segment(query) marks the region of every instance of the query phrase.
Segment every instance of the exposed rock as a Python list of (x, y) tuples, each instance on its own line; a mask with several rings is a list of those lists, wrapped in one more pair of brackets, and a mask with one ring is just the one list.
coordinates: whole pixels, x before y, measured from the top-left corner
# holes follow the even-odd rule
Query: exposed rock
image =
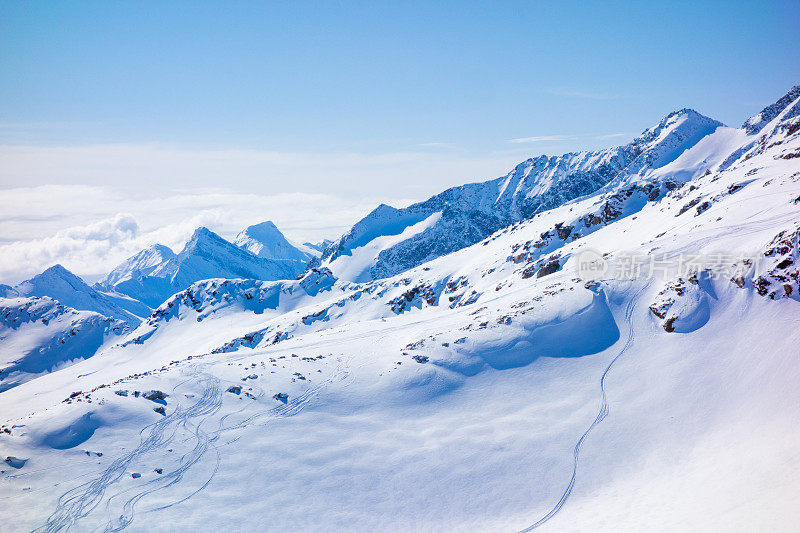
[(153, 401), (159, 403), (165, 403), (166, 394), (159, 390), (151, 390), (142, 393), (142, 397), (148, 400)]
[(558, 259), (548, 261), (544, 266), (543, 266), (538, 270), (536, 274), (537, 278), (540, 278), (556, 272), (559, 270), (560, 266)]

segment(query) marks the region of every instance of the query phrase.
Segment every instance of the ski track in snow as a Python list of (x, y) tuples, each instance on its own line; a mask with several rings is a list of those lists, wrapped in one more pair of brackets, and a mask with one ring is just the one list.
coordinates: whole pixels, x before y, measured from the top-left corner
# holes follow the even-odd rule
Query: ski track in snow
[[(57, 507), (43, 526), (34, 531), (41, 532), (52, 532), (67, 531), (81, 519), (86, 517), (101, 504), (107, 491), (122, 478), (127, 479), (130, 465), (138, 458), (151, 453), (164, 453), (167, 446), (174, 441), (179, 434), (186, 434), (185, 440), (194, 439), (196, 444), (191, 451), (183, 455), (177, 468), (141, 485), (121, 491), (106, 498), (106, 515), (111, 515), (115, 506), (121, 508), (121, 513), (106, 523), (102, 530), (106, 532), (121, 531), (134, 521), (136, 504), (147, 495), (180, 483), (185, 473), (202, 459), (211, 448), (215, 453), (213, 471), (202, 485), (183, 498), (149, 511), (158, 511), (180, 504), (203, 490), (213, 479), (218, 469), (221, 457), (216, 442), (220, 435), (224, 432), (252, 425), (267, 426), (271, 420), (293, 416), (299, 413), (330, 384), (351, 377), (347, 365), (340, 361), (333, 375), (284, 404), (250, 416), (237, 423), (225, 426), (226, 420), (264, 397), (264, 391), (257, 387), (256, 393), (250, 402), (220, 418), (218, 429), (210, 433), (203, 430), (202, 425), (221, 409), (223, 397), (219, 379), (201, 370), (199, 365), (189, 369), (189, 377), (173, 388), (173, 396), (176, 400), (176, 407), (172, 413), (142, 430), (142, 435), (149, 430), (136, 449), (115, 460), (94, 479), (70, 490), (59, 498)], [(192, 381), (202, 387), (202, 394), (196, 402), (186, 409), (181, 405), (176, 392), (180, 387)], [(127, 497), (121, 507), (118, 502)], [(223, 445), (235, 442), (237, 438)]]
[(606, 418), (609, 412), (605, 383), (606, 377), (615, 363), (630, 347), (634, 341), (635, 335), (632, 319), (633, 312), (637, 301), (645, 290), (646, 286), (637, 291), (626, 306), (625, 317), (628, 327), (628, 334), (625, 344), (607, 366), (600, 378), (601, 404), (599, 411), (595, 419), (578, 440), (573, 449), (573, 468), (571, 477), (567, 486), (561, 497), (554, 507), (545, 515), (533, 524), (520, 531), (520, 533), (527, 533), (541, 526), (555, 516), (562, 508), (570, 496), (576, 481), (579, 456), (582, 445), (592, 430)]

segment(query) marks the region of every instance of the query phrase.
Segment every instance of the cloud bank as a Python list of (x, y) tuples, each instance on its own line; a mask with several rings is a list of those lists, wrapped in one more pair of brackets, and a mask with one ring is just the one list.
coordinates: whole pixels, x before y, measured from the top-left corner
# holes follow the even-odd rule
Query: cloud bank
[(2, 190), (0, 204), (0, 282), (9, 284), (19, 282), (58, 262), (89, 281), (97, 280), (123, 260), (149, 245), (160, 243), (179, 251), (198, 226), (206, 226), (229, 239), (247, 225), (272, 219), (289, 237), (299, 241), (318, 240), (325, 236), (335, 238), (386, 198), (363, 197), (350, 199), (328, 194), (289, 193), (273, 195), (262, 195), (224, 190), (179, 191), (162, 197), (132, 196), (103, 187), (61, 185)]

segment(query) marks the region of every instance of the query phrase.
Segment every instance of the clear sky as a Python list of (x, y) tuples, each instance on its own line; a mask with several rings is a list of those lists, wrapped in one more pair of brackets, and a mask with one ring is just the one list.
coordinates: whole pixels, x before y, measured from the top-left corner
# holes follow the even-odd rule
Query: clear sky
[[(295, 238), (333, 237), (379, 201), (398, 203), (422, 199), (450, 185), (499, 176), (530, 155), (609, 146), (627, 141), (674, 109), (689, 107), (734, 126), (800, 82), (800, 1), (787, 2), (417, 2), (122, 2), (105, 0), (96, 2), (0, 2), (0, 194), (7, 198), (0, 216), (0, 243), (40, 239), (62, 229), (111, 219), (120, 212), (132, 214), (143, 232), (179, 222), (187, 227), (202, 213), (216, 212), (203, 220), (228, 236), (240, 225), (270, 218)], [(20, 201), (47, 195), (53, 202), (19, 214)], [(165, 197), (184, 206), (170, 210)]]

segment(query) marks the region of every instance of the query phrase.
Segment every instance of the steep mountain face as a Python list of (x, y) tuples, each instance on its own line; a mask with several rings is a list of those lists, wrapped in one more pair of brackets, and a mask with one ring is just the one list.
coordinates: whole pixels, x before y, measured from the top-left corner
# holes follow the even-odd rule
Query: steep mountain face
[(36, 276), (17, 285), (14, 289), (15, 293), (20, 296), (28, 296), (49, 297), (68, 307), (80, 310), (92, 311), (104, 316), (117, 318), (135, 326), (139, 323), (142, 317), (147, 316), (150, 312), (150, 308), (138, 301), (132, 300), (121, 295), (103, 293), (87, 285), (83, 280), (60, 265), (55, 265)]
[(0, 298), (0, 393), (36, 377), (63, 367), (74, 361), (91, 357), (104, 343), (129, 331), (129, 327), (125, 322), (104, 316), (94, 312), (75, 310), (47, 297), (28, 297)]
[(238, 234), (233, 243), (261, 258), (285, 262), (289, 266), (297, 269), (297, 275), (301, 272), (310, 259), (319, 254), (314, 250), (302, 245), (296, 244), (288, 240), (270, 220), (262, 223), (250, 226)]
[(184, 289), (196, 281), (213, 278), (247, 278), (263, 280), (290, 279), (296, 277), (304, 266), (294, 262), (260, 258), (246, 250), (233, 244), (206, 228), (202, 227), (197, 229), (182, 251), (176, 256), (167, 247), (157, 246), (144, 250), (115, 269), (100, 285), (139, 300), (152, 307), (157, 307), (171, 295)]
[[(451, 188), (425, 201), (399, 210), (383, 204), (359, 222), (345, 235), (326, 249), (321, 262), (339, 276), (339, 271), (347, 271), (355, 282), (391, 276), (432, 259), (475, 243), (502, 227), (593, 192), (607, 185), (638, 177), (645, 177), (666, 166), (723, 125), (688, 108), (672, 113), (627, 145), (605, 150), (532, 158), (520, 164), (503, 178)], [(370, 250), (366, 259), (357, 249), (378, 238), (386, 239), (386, 245), (377, 250)], [(345, 266), (353, 255), (358, 255), (359, 268)], [(435, 222), (422, 224), (436, 213), (440, 214)], [(391, 238), (405, 233), (403, 240)]]

